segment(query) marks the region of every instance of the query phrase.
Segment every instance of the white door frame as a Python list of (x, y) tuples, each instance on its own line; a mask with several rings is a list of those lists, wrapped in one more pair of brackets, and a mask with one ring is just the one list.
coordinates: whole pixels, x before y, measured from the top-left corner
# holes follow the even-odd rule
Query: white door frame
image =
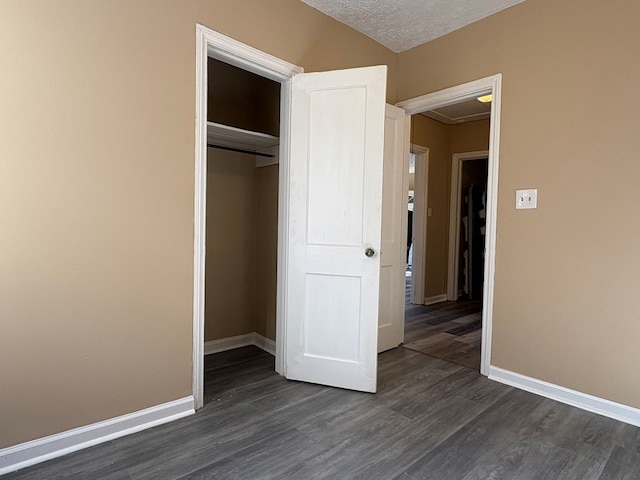
[(424, 304), (425, 267), (426, 249), (428, 194), (429, 149), (426, 147), (415, 144), (411, 144), (411, 152), (416, 155), (414, 181), (414, 207), (412, 237), (413, 246), (411, 296), (411, 304)]
[(383, 202), (379, 308), (378, 325), (378, 353), (394, 348), (404, 342), (404, 333), (406, 306), (406, 267), (408, 218), (407, 211), (407, 194), (409, 187), (409, 171), (410, 119), (403, 110), (387, 103), (385, 107), (385, 129), (383, 167)]
[(204, 330), (206, 227), (207, 145), (207, 88), (208, 84), (207, 63), (210, 56), (261, 76), (281, 83), (280, 134), (279, 159), (279, 189), (277, 285), (275, 368), (278, 373), (284, 374), (283, 353), (284, 345), (285, 319), (286, 277), (288, 214), (288, 195), (290, 116), (290, 103), (291, 95), (290, 80), (294, 75), (304, 72), (302, 68), (251, 47), (198, 24), (196, 28), (196, 111), (194, 211), (194, 278), (193, 321), (193, 372), (192, 385), (195, 409), (203, 407), (204, 389)]
[(451, 301), (456, 301), (458, 297), (459, 264), (460, 232), (460, 224), (461, 218), (460, 201), (462, 185), (461, 179), (462, 165), (464, 161), (474, 160), (488, 158), (489, 150), (479, 151), (460, 153), (452, 154), (451, 184), (451, 193), (449, 210), (450, 214), (449, 227), (448, 273), (448, 282), (447, 299)]
[(482, 345), (480, 370), (483, 375), (488, 375), (491, 361), (491, 351), (494, 287), (496, 248), (497, 211), (500, 131), (501, 91), (502, 74), (495, 75), (400, 102), (397, 105), (411, 115), (420, 113), (437, 108), (457, 103), (491, 93), (493, 97), (491, 109), (488, 164), (487, 199), (486, 233), (485, 246), (486, 250), (484, 276)]

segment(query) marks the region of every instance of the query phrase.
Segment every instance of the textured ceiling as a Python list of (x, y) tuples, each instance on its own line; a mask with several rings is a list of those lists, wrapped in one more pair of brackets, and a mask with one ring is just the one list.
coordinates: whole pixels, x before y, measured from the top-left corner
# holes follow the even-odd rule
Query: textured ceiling
[(441, 36), (516, 4), (525, 0), (301, 0), (305, 3), (368, 36), (397, 53), (412, 48)]

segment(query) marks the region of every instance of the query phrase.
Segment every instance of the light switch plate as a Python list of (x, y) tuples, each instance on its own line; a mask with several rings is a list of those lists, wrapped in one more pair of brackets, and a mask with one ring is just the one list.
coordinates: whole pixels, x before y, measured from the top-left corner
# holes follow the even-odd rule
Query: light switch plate
[(537, 189), (522, 189), (520, 190), (516, 190), (516, 209), (537, 209)]

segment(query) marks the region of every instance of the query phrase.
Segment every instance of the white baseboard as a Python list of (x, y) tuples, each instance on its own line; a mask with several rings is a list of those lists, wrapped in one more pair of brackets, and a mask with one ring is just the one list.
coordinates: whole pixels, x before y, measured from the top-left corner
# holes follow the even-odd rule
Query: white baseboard
[(272, 340), (259, 334), (254, 332), (255, 337), (254, 340), (254, 345), (268, 353), (275, 356), (275, 341)]
[(204, 354), (208, 355), (246, 346), (253, 345), (275, 356), (275, 342), (253, 331), (252, 333), (231, 337), (205, 342), (204, 347)]
[(204, 354), (207, 355), (221, 352), (250, 345), (253, 345), (253, 341), (255, 332), (252, 333), (210, 341), (204, 342)]
[(0, 475), (1, 475), (108, 441), (178, 419), (195, 413), (193, 396), (184, 398), (92, 424), (6, 448), (0, 450)]
[(489, 366), (489, 378), (496, 381), (551, 399), (588, 411), (633, 425), (640, 426), (640, 409), (632, 407), (570, 389), (493, 366)]
[(430, 305), (442, 302), (447, 301), (447, 294), (440, 294), (442, 295), (431, 296), (433, 297), (428, 297), (424, 299), (424, 305)]

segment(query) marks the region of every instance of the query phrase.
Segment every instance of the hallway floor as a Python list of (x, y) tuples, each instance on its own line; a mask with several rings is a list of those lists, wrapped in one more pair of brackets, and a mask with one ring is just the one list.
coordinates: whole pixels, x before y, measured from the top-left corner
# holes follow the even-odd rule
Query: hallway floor
[(447, 301), (427, 306), (423, 305), (414, 305), (410, 303), (411, 277), (407, 277), (405, 301), (405, 341), (402, 347), (480, 371), (482, 320), (481, 316), (482, 308), (481, 301), (467, 300)]

